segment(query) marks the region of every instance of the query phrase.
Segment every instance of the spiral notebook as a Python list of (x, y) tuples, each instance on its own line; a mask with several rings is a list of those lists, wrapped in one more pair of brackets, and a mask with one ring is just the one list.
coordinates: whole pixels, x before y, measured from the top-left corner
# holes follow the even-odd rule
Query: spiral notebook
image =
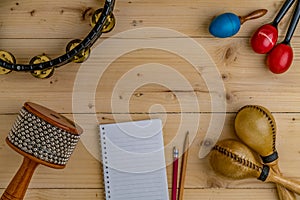
[(101, 151), (103, 166), (106, 200), (165, 200), (169, 199), (168, 194), (168, 189), (164, 151), (164, 146), (161, 120), (157, 119), (149, 120), (130, 122), (112, 124), (100, 125), (100, 135)]

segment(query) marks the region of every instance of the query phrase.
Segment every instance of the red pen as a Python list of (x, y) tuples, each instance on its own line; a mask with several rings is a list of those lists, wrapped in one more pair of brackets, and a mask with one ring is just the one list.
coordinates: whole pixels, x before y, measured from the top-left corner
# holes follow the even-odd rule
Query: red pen
[(177, 191), (177, 187), (178, 171), (178, 155), (179, 153), (177, 148), (175, 146), (173, 149), (173, 171), (172, 188), (172, 200), (176, 200), (177, 194), (176, 195)]

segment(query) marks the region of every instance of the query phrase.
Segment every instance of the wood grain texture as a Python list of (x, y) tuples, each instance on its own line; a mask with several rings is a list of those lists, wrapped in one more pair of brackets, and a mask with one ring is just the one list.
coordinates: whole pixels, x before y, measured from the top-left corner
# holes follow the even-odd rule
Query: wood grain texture
[[(248, 42), (253, 32), (261, 25), (272, 21), (283, 0), (249, 1), (239, 0), (213, 1), (188, 0), (184, 1), (174, 0), (116, 0), (115, 14), (117, 21), (115, 29), (111, 32), (103, 35), (92, 49), (88, 64), (77, 64), (71, 63), (55, 70), (54, 76), (44, 80), (39, 80), (26, 73), (13, 72), (7, 75), (0, 76), (0, 191), (2, 194), (23, 160), (22, 157), (9, 148), (4, 141), (22, 105), (27, 101), (37, 102), (79, 122), (84, 129), (82, 139), (64, 170), (56, 170), (41, 166), (37, 168), (29, 186), (25, 199), (35, 200), (40, 199), (50, 200), (55, 199), (104, 199), (101, 163), (96, 152), (100, 148), (97, 144), (97, 124), (154, 118), (161, 118), (164, 123), (164, 136), (168, 181), (170, 189), (172, 176), (171, 156), (172, 146), (182, 146), (185, 132), (189, 129), (192, 136), (188, 162), (184, 196), (185, 200), (208, 199), (258, 199), (273, 200), (277, 198), (275, 185), (262, 183), (255, 179), (233, 181), (217, 176), (212, 170), (206, 158), (198, 159), (198, 152), (202, 145), (209, 145), (209, 141), (204, 141), (204, 137), (210, 125), (216, 125), (211, 120), (212, 115), (222, 115), (225, 119), (221, 139), (236, 138), (233, 127), (233, 119), (238, 109), (247, 104), (257, 104), (267, 107), (274, 115), (278, 126), (277, 147), (280, 158), (279, 166), (284, 176), (300, 180), (299, 136), (300, 124), (300, 67), (300, 30), (297, 29), (292, 40), (292, 46), (294, 50), (294, 61), (289, 71), (283, 75), (274, 75), (264, 66), (265, 56), (253, 53)], [(0, 5), (0, 47), (14, 54), (19, 63), (28, 63), (32, 57), (44, 53), (53, 58), (65, 53), (65, 47), (70, 40), (83, 38), (91, 30), (90, 17), (94, 11), (103, 5), (103, 0), (46, 1), (42, 0), (31, 0), (15, 1), (1, 0)], [(153, 44), (160, 44), (167, 40), (174, 41), (171, 46), (186, 48), (183, 43), (188, 36), (197, 44), (203, 47), (216, 65), (225, 89), (226, 111), (212, 110), (212, 90), (207, 86), (204, 78), (206, 70), (206, 56), (197, 64), (196, 68), (183, 57), (172, 52), (160, 49), (141, 48), (127, 53), (117, 58), (114, 53), (99, 53), (98, 48), (105, 48), (109, 52), (115, 52), (120, 46), (111, 44), (125, 43), (132, 44), (149, 41)], [(213, 38), (208, 31), (208, 25), (214, 17), (225, 12), (232, 12), (242, 16), (261, 8), (269, 9), (265, 17), (245, 22), (238, 34), (231, 38), (221, 39)], [(186, 37), (171, 38), (168, 34), (153, 38), (150, 34), (129, 35), (130, 37), (120, 37), (116, 34), (147, 27), (166, 28), (184, 34)], [(114, 59), (97, 83), (88, 81), (98, 74), (81, 74), (86, 78), (87, 82), (78, 82), (78, 76), (85, 65), (97, 66), (104, 61)], [(164, 73), (140, 66), (151, 63), (159, 63), (182, 77), (191, 87), (183, 87), (183, 82), (170, 73)], [(82, 86), (79, 98), (85, 104), (72, 106), (75, 84)], [(290, 11), (279, 25), (280, 41), (284, 37), (291, 13)], [(162, 80), (169, 80), (169, 85), (149, 81), (150, 76)], [(199, 58), (188, 48), (187, 53), (194, 58)], [(145, 83), (133, 89), (135, 82)], [(122, 78), (127, 83), (117, 85)], [(93, 84), (97, 84), (95, 91), (91, 91)], [(119, 105), (125, 105), (120, 109), (115, 109)], [(88, 99), (92, 95), (94, 100)]]
[[(101, 178), (101, 166), (100, 162), (89, 154), (83, 143), (79, 143), (78, 148), (76, 148), (66, 168), (61, 170), (53, 170), (42, 166), (37, 169), (29, 188), (58, 188), (63, 189), (67, 186), (69, 188), (95, 188), (103, 188), (103, 184)], [(190, 154), (187, 167), (186, 188), (197, 191), (203, 188), (207, 189), (212, 188), (230, 188), (234, 191), (240, 191), (234, 189), (245, 189), (249, 188), (258, 189), (272, 189), (276, 193), (273, 184), (262, 183), (255, 179), (251, 179), (239, 181), (234, 181), (219, 177), (212, 171), (207, 159), (199, 160), (197, 156), (203, 133), (206, 131), (210, 119), (209, 114), (202, 114), (201, 127), (200, 125), (198, 136), (194, 138), (190, 150)], [(285, 176), (297, 179), (300, 175), (297, 169), (300, 164), (300, 160), (297, 155), (299, 150), (297, 142), (294, 138), (297, 133), (296, 128), (300, 126), (299, 119), (299, 114), (276, 114), (275, 118), (281, 122), (278, 132), (278, 150), (281, 156), (281, 160), (280, 164), (282, 172)], [(4, 143), (0, 143), (1, 151), (1, 158), (8, 158), (0, 169), (1, 188), (4, 188), (15, 172), (21, 161), (22, 157), (14, 152)], [(177, 131), (181, 115), (179, 114), (170, 114), (164, 128), (165, 145), (173, 146), (175, 142), (177, 142), (178, 147), (181, 141), (172, 141), (174, 137), (173, 133)], [(1, 142), (6, 136), (8, 131), (16, 116), (14, 115), (1, 115)], [(227, 114), (226, 121), (221, 139), (228, 138), (237, 138), (233, 133), (233, 114)], [(97, 119), (103, 123), (110, 123), (114, 122), (112, 115), (99, 115)], [(150, 117), (146, 114), (133, 114), (131, 117), (135, 120), (144, 119)], [(96, 126), (91, 124), (90, 129), (85, 130), (85, 134), (97, 134)], [(172, 168), (169, 164), (167, 168), (168, 182), (171, 183), (171, 178)], [(171, 160), (171, 148), (166, 150), (167, 162)], [(230, 198), (235, 198), (233, 194)], [(161, 117), (159, 114), (155, 117)], [(121, 116), (125, 119), (127, 117)]]
[[(264, 23), (272, 21), (276, 12), (280, 7), (283, 2), (278, 0), (274, 1), (270, 0), (263, 1), (255, 0), (250, 3), (236, 0), (232, 1), (227, 0), (222, 3), (222, 6), (216, 6), (219, 1), (199, 1), (189, 0), (182, 2), (169, 0), (159, 1), (157, 0), (153, 1), (133, 0), (127, 1), (121, 0), (116, 3), (115, 14), (117, 18), (117, 26), (113, 33), (139, 27), (151, 27), (155, 26), (168, 28), (177, 30), (191, 36), (200, 36), (211, 37), (208, 32), (207, 28), (212, 18), (225, 12), (232, 12), (241, 16), (246, 15), (257, 9), (265, 8), (269, 11), (265, 17), (244, 24), (237, 37), (247, 37), (251, 31), (255, 30), (258, 23)], [(56, 0), (50, 2), (34, 0), (14, 1), (5, 0), (1, 2), (1, 20), (3, 18), (1, 38), (58, 38), (83, 37), (89, 29), (89, 17), (94, 10), (102, 6), (103, 0), (72, 1), (72, 3)], [(289, 20), (287, 16), (282, 22), (279, 27), (283, 36), (286, 25)], [(30, 24), (31, 30), (26, 26)]]
[[(235, 200), (238, 200), (246, 198), (250, 200), (255, 200), (259, 196), (265, 199), (272, 199), (276, 198), (272, 190), (266, 189), (204, 189), (200, 190), (188, 189), (186, 191), (185, 198), (193, 200), (202, 199), (210, 199), (208, 198), (218, 199), (231, 198)], [(53, 200), (57, 199), (57, 195), (65, 200), (78, 200), (85, 199), (94, 200), (98, 200), (104, 197), (104, 193), (103, 189), (29, 189), (27, 194), (25, 198), (32, 200), (46, 199)], [(256, 195), (249, 196), (246, 191), (249, 191)], [(237, 195), (231, 197), (233, 193), (237, 193)], [(0, 192), (2, 192), (1, 188)]]

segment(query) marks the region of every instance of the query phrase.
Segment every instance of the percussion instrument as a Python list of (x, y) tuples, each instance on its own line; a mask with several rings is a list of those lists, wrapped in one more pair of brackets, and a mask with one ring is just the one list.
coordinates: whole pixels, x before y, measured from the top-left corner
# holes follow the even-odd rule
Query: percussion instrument
[[(249, 147), (259, 154), (263, 160), (264, 164), (269, 165), (275, 172), (280, 173), (280, 170), (278, 164), (278, 153), (276, 149), (276, 123), (274, 118), (270, 111), (266, 108), (262, 106), (256, 105), (248, 105), (241, 108), (237, 113), (234, 124), (236, 133), (239, 138)], [(287, 190), (283, 187), (277, 184), (278, 195), (281, 200), (295, 200), (296, 198), (292, 192)]]
[(236, 14), (232, 13), (225, 13), (218, 16), (212, 21), (209, 27), (209, 31), (212, 35), (216, 37), (223, 38), (230, 37), (234, 35), (239, 31), (242, 24), (247, 21), (261, 17), (267, 13), (267, 9), (259, 9), (245, 16), (237, 16)]
[(257, 155), (248, 147), (244, 144), (236, 140), (230, 139), (226, 139), (228, 140), (219, 141), (214, 147), (210, 153), (210, 163), (215, 172), (225, 177), (233, 179), (242, 179), (254, 177), (264, 182), (270, 182), (282, 185), (282, 186), (291, 190), (300, 195), (300, 182), (283, 177), (275, 172), (267, 165), (262, 165), (259, 160)]
[(64, 168), (79, 140), (80, 134), (82, 133), (82, 129), (72, 121), (57, 113), (56, 112), (35, 103), (29, 102), (25, 103), (18, 116), (13, 126), (6, 139), (7, 144), (18, 153), (24, 156), (23, 162), (18, 171), (13, 178), (3, 194), (0, 200), (22, 200), (24, 197), (30, 181), (36, 167), (40, 164), (56, 169), (60, 169)]
[(278, 25), (295, 1), (296, 0), (287, 0), (282, 6), (278, 13), (272, 22), (264, 25), (257, 29), (257, 31), (252, 35), (251, 40), (251, 46), (253, 50), (257, 53), (264, 54), (268, 53), (272, 48), (276, 45), (278, 37)]
[(251, 39), (251, 45), (253, 50), (258, 53), (264, 54), (269, 53), (267, 57), (266, 63), (271, 72), (278, 74), (286, 72), (289, 68), (292, 63), (293, 57), (293, 51), (290, 45), (290, 42), (299, 21), (300, 15), (300, 2), (298, 1), (291, 21), (288, 30), (284, 39), (282, 42), (276, 45), (278, 37), (278, 32), (277, 27), (279, 23), (284, 16), (295, 1), (296, 0), (287, 0), (282, 7), (272, 23), (264, 25), (257, 30), (253, 35)]
[[(49, 58), (44, 55), (38, 55), (31, 59), (30, 64), (17, 64), (13, 54), (7, 51), (1, 50), (0, 53), (0, 74), (7, 74), (13, 71), (26, 71), (31, 73), (34, 77), (41, 78), (49, 78), (53, 73), (55, 68), (57, 68), (71, 62), (80, 63), (84, 61), (88, 58), (90, 53), (90, 49), (92, 46), (102, 34), (110, 31), (114, 28), (116, 21), (114, 16), (112, 12), (114, 8), (115, 0), (106, 0), (103, 8), (100, 8), (95, 11), (91, 18), (91, 23), (92, 29), (84, 39), (75, 39), (69, 42), (66, 47), (66, 53), (56, 58), (52, 59)], [(41, 59), (42, 56), (46, 59)]]
[(288, 70), (292, 63), (293, 59), (293, 52), (292, 48), (290, 44), (291, 39), (299, 21), (300, 15), (300, 3), (298, 0), (297, 5), (297, 6), (295, 11), (286, 36), (283, 41), (275, 46), (270, 52), (267, 57), (267, 66), (269, 67), (270, 71), (276, 74), (280, 74), (285, 72)]

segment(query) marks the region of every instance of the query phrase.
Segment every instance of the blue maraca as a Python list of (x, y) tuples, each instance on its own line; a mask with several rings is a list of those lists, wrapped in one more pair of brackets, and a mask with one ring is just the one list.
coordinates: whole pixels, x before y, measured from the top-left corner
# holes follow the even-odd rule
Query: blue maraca
[(267, 9), (259, 9), (243, 17), (235, 15), (234, 13), (225, 13), (218, 16), (212, 21), (209, 27), (209, 32), (214, 36), (219, 38), (223, 38), (230, 37), (234, 35), (240, 30), (240, 26), (245, 22), (249, 20), (256, 19), (263, 16), (267, 13)]

